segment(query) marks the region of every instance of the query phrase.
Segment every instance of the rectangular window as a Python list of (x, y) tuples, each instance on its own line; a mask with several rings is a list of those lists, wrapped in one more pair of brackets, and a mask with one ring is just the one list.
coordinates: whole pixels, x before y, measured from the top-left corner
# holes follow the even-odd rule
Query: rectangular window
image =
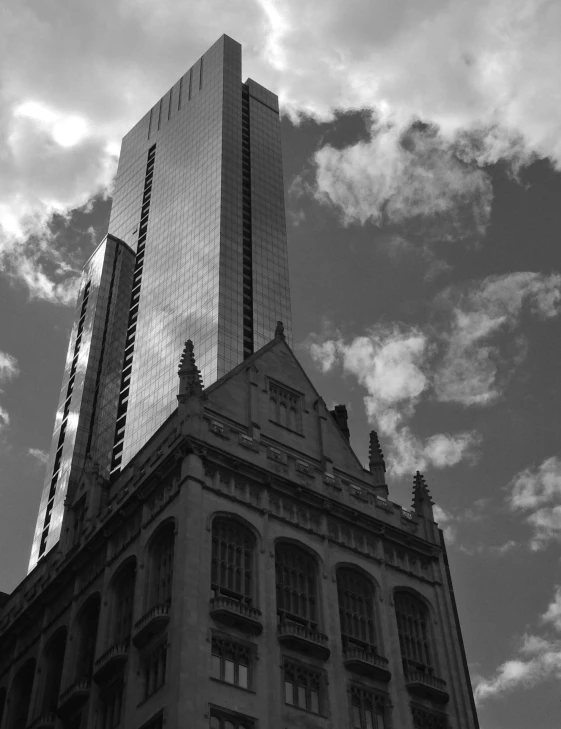
[(302, 399), (301, 395), (277, 383), (269, 381), (269, 416), (270, 420), (282, 426), (299, 433), (302, 433)]
[(123, 683), (118, 681), (101, 692), (100, 697), (99, 722), (99, 729), (116, 729), (121, 726), (123, 691)]
[(212, 640), (211, 673), (212, 677), (217, 679), (246, 689), (250, 689), (251, 671), (250, 672), (252, 651), (250, 647), (239, 643), (229, 638), (214, 634)]
[(439, 712), (432, 711), (423, 707), (411, 705), (413, 721), (414, 729), (448, 729), (449, 726), (447, 716)]
[(321, 671), (308, 666), (294, 663), (285, 660), (284, 667), (284, 676), (285, 698), (286, 703), (317, 714), (321, 713)]
[(220, 709), (212, 707), (210, 711), (210, 729), (255, 729), (255, 722), (251, 719), (247, 717)]
[(147, 699), (151, 696), (165, 683), (166, 673), (167, 647), (167, 642), (162, 642), (145, 654), (142, 660), (143, 692), (143, 700)]
[(351, 686), (351, 696), (353, 723), (352, 724), (353, 729), (387, 729), (386, 713), (387, 711), (387, 697), (382, 694), (357, 686)]

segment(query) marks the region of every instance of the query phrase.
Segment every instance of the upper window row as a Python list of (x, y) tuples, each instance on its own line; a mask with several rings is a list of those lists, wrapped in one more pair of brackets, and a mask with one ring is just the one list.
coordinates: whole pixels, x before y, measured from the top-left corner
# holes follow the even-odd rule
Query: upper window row
[[(254, 607), (256, 591), (256, 538), (252, 531), (236, 520), (228, 517), (218, 517), (213, 520), (212, 535), (211, 594), (213, 599), (222, 597), (249, 607)], [(317, 562), (308, 551), (292, 543), (279, 542), (275, 551), (276, 604), (279, 626), (292, 624), (297, 631), (299, 627), (319, 632), (321, 624)], [(337, 571), (337, 588), (342, 644), (346, 654), (358, 650), (373, 654), (380, 653), (380, 638), (377, 620), (374, 583), (360, 570), (350, 567), (340, 567)], [(395, 611), (402, 657), (418, 670), (432, 670), (434, 661), (430, 638), (428, 606), (421, 598), (406, 590), (399, 590), (394, 594)]]

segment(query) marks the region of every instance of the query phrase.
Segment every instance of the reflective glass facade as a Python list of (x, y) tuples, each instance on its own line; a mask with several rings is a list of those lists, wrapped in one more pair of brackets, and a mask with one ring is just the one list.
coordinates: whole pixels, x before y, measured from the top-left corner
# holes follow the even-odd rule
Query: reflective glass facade
[(170, 90), (123, 139), (109, 231), (137, 248), (149, 150), (156, 147), (139, 304), (124, 434), (113, 461), (113, 468), (124, 466), (176, 407), (176, 369), (185, 339), (193, 339), (198, 363), (207, 386), (242, 361), (244, 356), (273, 338), (277, 320), (282, 320), (290, 343), (291, 327), (278, 97), (252, 81), (241, 84), (241, 45), (224, 35)]
[(112, 447), (122, 366), (126, 316), (135, 257), (133, 251), (125, 244), (109, 234), (98, 247), (87, 263), (83, 271), (75, 318), (70, 339), (50, 452), (30, 560), (30, 570), (41, 556), (57, 543), (60, 538), (65, 499), (76, 487), (88, 453), (94, 462), (105, 465), (106, 475)]
[[(71, 463), (81, 464), (89, 451), (105, 475), (119, 470), (131, 459), (176, 407), (177, 368), (185, 340), (192, 339), (206, 387), (273, 338), (277, 320), (283, 320), (287, 340), (291, 344), (291, 322), (278, 97), (250, 79), (244, 84), (241, 79), (241, 45), (224, 35), (195, 63), (123, 139), (107, 239), (86, 265), (55, 428), (55, 433), (30, 566), (59, 538), (63, 499), (69, 484)], [(75, 342), (80, 324), (83, 292), (90, 280), (85, 327), (93, 327), (89, 345), (81, 343), (79, 362), (84, 371), (82, 382), (76, 374), (75, 394), (66, 423), (60, 474), (66, 479), (55, 497), (45, 533), (45, 523), (65, 404), (65, 390), (72, 366)], [(126, 271), (115, 280), (111, 250), (126, 250)], [(114, 291), (109, 319), (107, 298), (109, 290)]]

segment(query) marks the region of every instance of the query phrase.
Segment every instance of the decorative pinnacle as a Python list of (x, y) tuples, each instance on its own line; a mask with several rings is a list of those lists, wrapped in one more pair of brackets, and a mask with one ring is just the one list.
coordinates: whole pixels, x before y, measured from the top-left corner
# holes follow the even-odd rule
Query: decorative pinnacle
[(414, 478), (413, 493), (413, 502), (412, 507), (416, 513), (423, 516), (427, 516), (433, 519), (432, 507), (434, 503), (431, 497), (430, 492), (423, 476), (419, 471), (417, 471)]
[(181, 359), (179, 365), (178, 374), (180, 378), (180, 383), (179, 396), (201, 395), (203, 391), (203, 385), (201, 373), (196, 364), (194, 353), (194, 348), (192, 340), (188, 340), (185, 344)]
[(277, 321), (277, 323), (275, 331), (275, 338), (280, 338), (284, 339), (285, 338), (284, 329), (284, 325), (282, 321)]
[(384, 456), (379, 441), (378, 435), (376, 431), (372, 430), (370, 433), (369, 456), (369, 464), (372, 470), (372, 466), (382, 466), (384, 474), (386, 470)]

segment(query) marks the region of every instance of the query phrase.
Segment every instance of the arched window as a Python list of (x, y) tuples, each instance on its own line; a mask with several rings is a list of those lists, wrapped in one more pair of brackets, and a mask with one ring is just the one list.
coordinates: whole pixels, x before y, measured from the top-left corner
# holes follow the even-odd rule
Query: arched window
[(35, 660), (30, 658), (22, 667), (15, 676), (10, 692), (10, 709), (8, 713), (7, 729), (20, 729), (26, 726), (27, 722), (35, 672)]
[(55, 713), (57, 709), (67, 640), (67, 628), (61, 628), (53, 636), (45, 648), (42, 668), (42, 672), (44, 683), (42, 689), (40, 715)]
[(337, 589), (342, 640), (344, 650), (357, 645), (364, 648), (374, 650), (376, 649), (376, 635), (374, 617), (374, 590), (371, 582), (367, 577), (357, 570), (346, 568), (340, 568), (337, 572)]
[(90, 679), (92, 675), (99, 619), (100, 607), (100, 598), (98, 594), (89, 599), (79, 615), (77, 623), (77, 638), (78, 638), (76, 659), (75, 676), (75, 680)]
[(160, 605), (171, 603), (174, 554), (174, 522), (168, 522), (156, 534), (149, 546), (149, 555), (148, 592), (147, 609)]
[(255, 538), (252, 532), (234, 519), (219, 517), (214, 519), (212, 529), (212, 549), (211, 582), (212, 597), (225, 595), (249, 604), (253, 601), (255, 592), (254, 579), (254, 562)]
[(432, 669), (433, 664), (430, 647), (429, 628), (429, 611), (425, 603), (414, 595), (406, 591), (397, 591), (395, 595), (395, 608), (400, 646), (402, 658), (406, 664), (412, 663), (415, 668), (422, 670)]
[(112, 644), (128, 643), (131, 635), (133, 614), (136, 571), (136, 561), (131, 561), (122, 569), (121, 569), (114, 579), (113, 599), (112, 640)]
[(279, 543), (276, 548), (275, 558), (276, 582), (277, 612), (282, 622), (287, 619), (315, 628), (318, 622), (317, 573), (317, 564), (313, 557), (304, 550), (289, 543)]

